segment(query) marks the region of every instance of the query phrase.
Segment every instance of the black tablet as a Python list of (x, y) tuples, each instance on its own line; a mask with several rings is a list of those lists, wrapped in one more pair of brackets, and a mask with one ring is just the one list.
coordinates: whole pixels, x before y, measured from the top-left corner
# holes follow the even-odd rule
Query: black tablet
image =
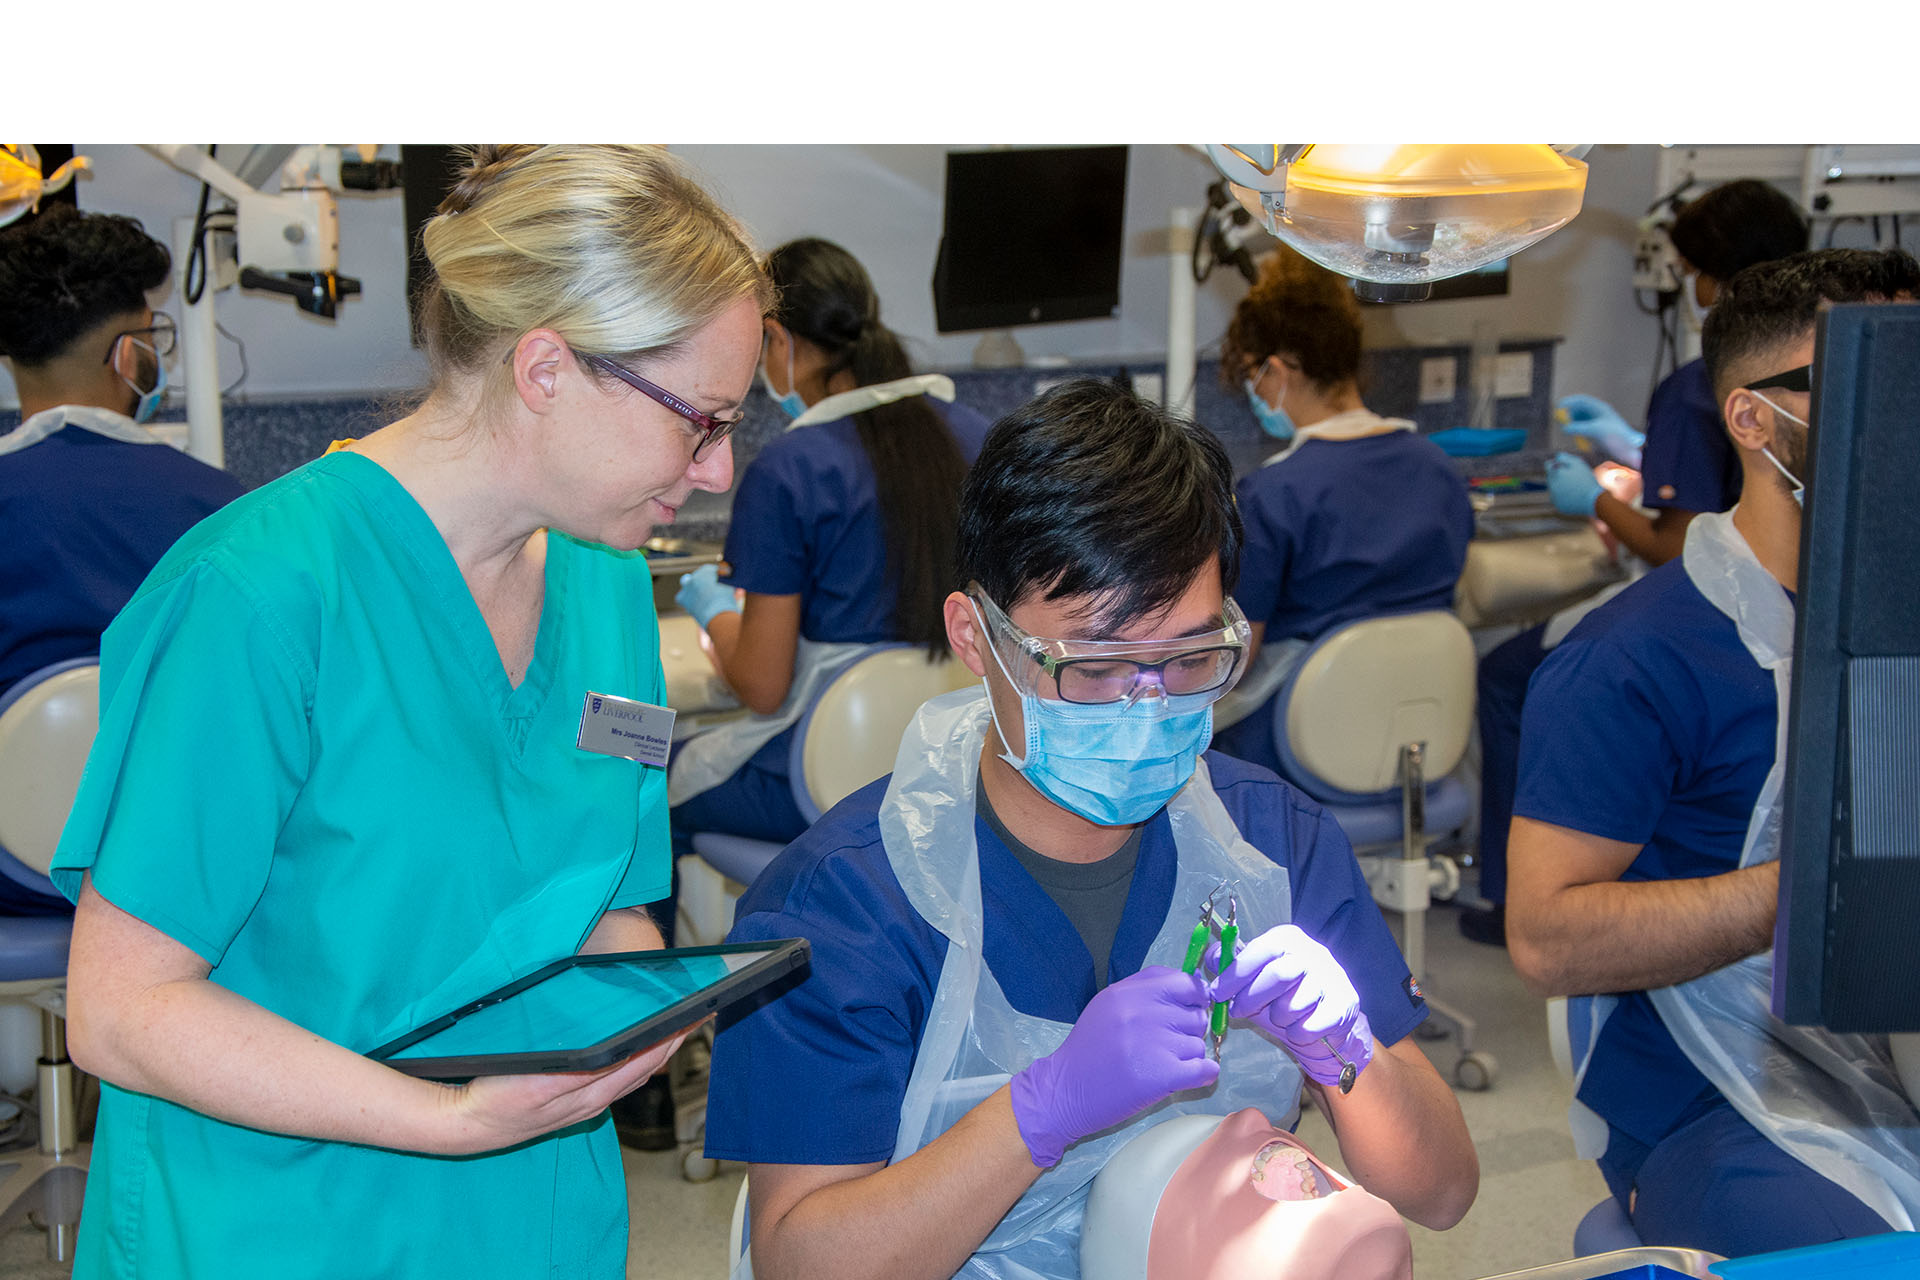
[(590, 1071), (608, 1066), (808, 965), (810, 945), (802, 938), (757, 943), (571, 956), (551, 964), (371, 1051), (368, 1056), (413, 1076), (460, 1082), (481, 1075)]

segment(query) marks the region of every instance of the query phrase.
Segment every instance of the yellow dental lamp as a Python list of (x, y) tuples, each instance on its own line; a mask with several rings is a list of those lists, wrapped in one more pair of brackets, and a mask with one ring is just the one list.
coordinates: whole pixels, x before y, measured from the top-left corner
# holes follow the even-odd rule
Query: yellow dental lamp
[(5, 226), (37, 208), (40, 198), (66, 187), (80, 171), (90, 168), (88, 157), (77, 156), (60, 165), (52, 174), (43, 176), (37, 148), (30, 144), (0, 144), (0, 226)]
[(1353, 280), (1356, 295), (1371, 302), (1417, 301), (1428, 297), (1434, 280), (1460, 275), (1512, 255), (1565, 225), (1579, 211), (1586, 181), (1585, 146), (1561, 144), (1208, 144), (1205, 150), (1238, 199), (1269, 232), (1315, 262)]

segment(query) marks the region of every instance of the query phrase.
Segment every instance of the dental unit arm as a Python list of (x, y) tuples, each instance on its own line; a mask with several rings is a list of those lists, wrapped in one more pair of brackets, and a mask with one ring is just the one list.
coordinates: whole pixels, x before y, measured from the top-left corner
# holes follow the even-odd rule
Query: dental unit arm
[[(339, 218), (334, 191), (348, 185), (340, 147), (254, 147), (237, 173), (223, 166), (203, 149), (181, 144), (148, 145), (148, 151), (232, 201), (235, 207), (232, 235), (212, 232), (214, 249), (208, 251), (215, 289), (230, 284), (291, 296), (301, 309), (330, 320), (336, 316), (340, 299), (360, 293), (360, 281), (339, 275)], [(259, 184), (274, 181), (273, 191)]]
[[(173, 247), (181, 310), (180, 355), (185, 374), (189, 453), (214, 466), (224, 465), (221, 389), (216, 348), (215, 292), (233, 286), (290, 296), (302, 311), (332, 321), (343, 299), (362, 292), (359, 280), (339, 274), (339, 219), (335, 191), (347, 189), (380, 190), (402, 185), (399, 164), (373, 159), (372, 148), (361, 148), (358, 160), (345, 159), (339, 146), (255, 145), (231, 168), (215, 158), (210, 149), (185, 144), (152, 144), (144, 150), (205, 185), (197, 213), (175, 219)], [(209, 197), (216, 192), (232, 204), (231, 210), (209, 211)]]

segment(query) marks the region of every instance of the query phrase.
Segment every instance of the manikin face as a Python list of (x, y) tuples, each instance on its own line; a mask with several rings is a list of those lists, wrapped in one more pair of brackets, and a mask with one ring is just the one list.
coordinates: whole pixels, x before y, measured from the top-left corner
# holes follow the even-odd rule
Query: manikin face
[(1159, 1199), (1150, 1236), (1146, 1280), (1408, 1280), (1412, 1276), (1410, 1235), (1392, 1206), (1344, 1180), (1313, 1157), (1306, 1147), (1254, 1109), (1231, 1114), (1179, 1165)]

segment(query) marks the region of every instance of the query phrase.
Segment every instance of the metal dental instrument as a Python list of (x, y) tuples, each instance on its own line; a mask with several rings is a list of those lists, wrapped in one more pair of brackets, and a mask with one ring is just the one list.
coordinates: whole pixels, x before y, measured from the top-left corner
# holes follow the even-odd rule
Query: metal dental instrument
[(1196, 972), (1213, 931), (1213, 900), (1224, 885), (1216, 887), (1201, 906), (1198, 922), (1191, 935), (1189, 945), (1182, 967), (1183, 973), (1192, 974)]
[(1338, 1085), (1342, 1095), (1349, 1094), (1357, 1077), (1357, 1068), (1334, 1047), (1329, 1038), (1322, 1036), (1322, 1042), (1341, 1064), (1341, 1070)]

